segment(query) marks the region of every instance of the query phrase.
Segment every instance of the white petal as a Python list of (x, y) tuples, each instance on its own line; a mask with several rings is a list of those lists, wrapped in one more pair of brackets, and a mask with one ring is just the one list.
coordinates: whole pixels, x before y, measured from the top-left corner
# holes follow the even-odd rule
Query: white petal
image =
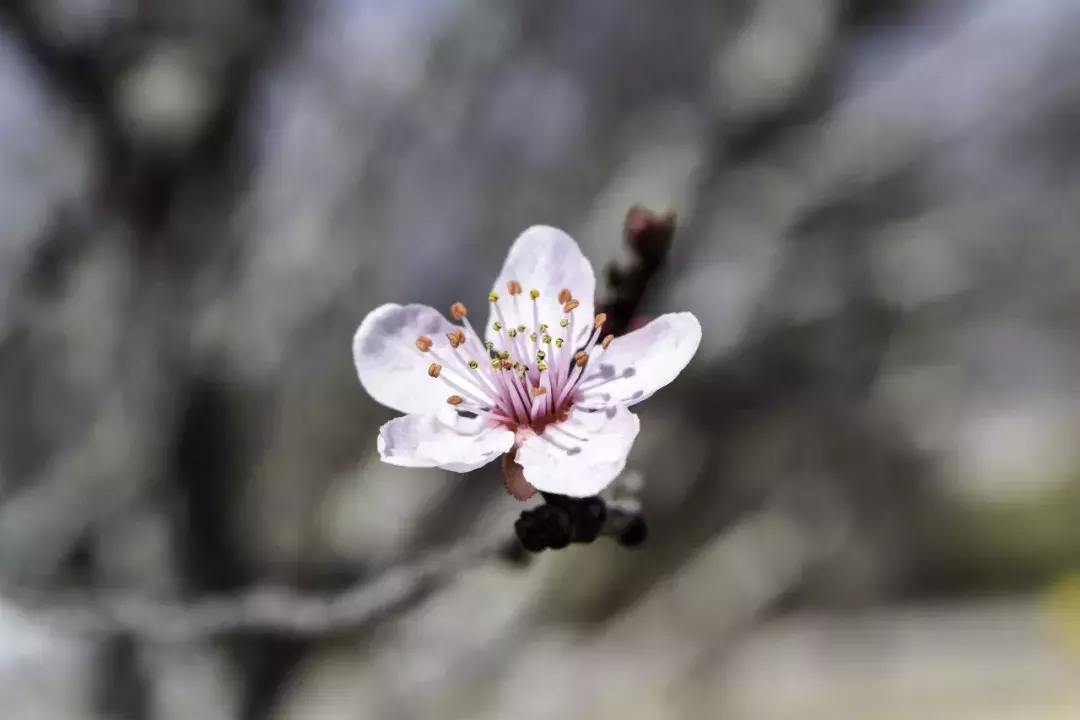
[[(549, 226), (533, 226), (526, 230), (515, 240), (493, 287), (500, 297), (500, 306), (509, 324), (524, 324), (533, 329), (533, 302), (528, 295), (531, 289), (539, 290), (539, 322), (551, 326), (551, 337), (558, 337), (562, 330), (558, 325), (563, 316), (562, 304), (557, 300), (561, 289), (569, 289), (580, 305), (574, 310), (575, 336), (582, 344), (591, 329), (594, 316), (595, 277), (591, 263), (584, 255), (575, 241), (563, 231)], [(516, 300), (521, 313), (516, 320), (512, 319), (514, 302), (508, 293), (506, 285), (509, 280), (518, 280), (523, 290)], [(491, 327), (497, 317), (492, 307), (485, 333), (488, 341), (498, 342), (498, 334)]]
[[(522, 465), (526, 480), (540, 491), (576, 497), (589, 497), (597, 494), (614, 481), (625, 466), (630, 449), (639, 431), (640, 424), (637, 417), (623, 406), (613, 405), (595, 412), (574, 408), (566, 422), (547, 427), (542, 435), (529, 438), (517, 450), (517, 462)], [(584, 440), (574, 439), (565, 433), (570, 433)]]
[(429, 336), (437, 343), (456, 328), (436, 310), (424, 305), (405, 305), (387, 304), (374, 309), (364, 318), (353, 339), (354, 360), (361, 385), (379, 403), (405, 413), (436, 411), (454, 391), (444, 383), (427, 375), (427, 369), (433, 358), (418, 351), (414, 342), (420, 335)]
[(387, 422), (380, 429), (377, 446), (380, 456), (386, 463), (407, 467), (438, 467), (455, 472), (467, 472), (478, 468), (498, 458), (513, 446), (514, 434), (508, 429), (496, 426), (480, 418), (465, 418), (448, 408), (434, 413), (406, 415)]
[(701, 339), (701, 327), (699, 322), (690, 312), (664, 314), (641, 328), (613, 340), (597, 361), (597, 367), (592, 369), (581, 384), (585, 387), (596, 386), (583, 391), (582, 405), (599, 406), (614, 402), (630, 406), (645, 399), (674, 380), (690, 361), (697, 350)]

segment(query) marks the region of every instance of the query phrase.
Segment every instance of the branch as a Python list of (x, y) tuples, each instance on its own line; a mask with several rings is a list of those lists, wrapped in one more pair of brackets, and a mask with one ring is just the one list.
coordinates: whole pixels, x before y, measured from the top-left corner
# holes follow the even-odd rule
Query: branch
[[(100, 591), (62, 595), (4, 588), (4, 599), (23, 607), (27, 613), (59, 630), (81, 634), (129, 633), (147, 639), (167, 642), (253, 631), (266, 631), (289, 635), (321, 635), (358, 627), (416, 601), (489, 560), (518, 561), (529, 556), (515, 556), (514, 548), (521, 548), (516, 538), (463, 542), (457, 546), (390, 569), (370, 581), (360, 583), (336, 595), (320, 596), (304, 594), (284, 587), (268, 586), (254, 588), (240, 595), (208, 598), (185, 603)], [(593, 538), (608, 534), (626, 545), (628, 539), (643, 538), (643, 523), (633, 508), (623, 508), (594, 498), (583, 501), (604, 507), (607, 518)], [(583, 502), (558, 496), (548, 496), (549, 503)]]

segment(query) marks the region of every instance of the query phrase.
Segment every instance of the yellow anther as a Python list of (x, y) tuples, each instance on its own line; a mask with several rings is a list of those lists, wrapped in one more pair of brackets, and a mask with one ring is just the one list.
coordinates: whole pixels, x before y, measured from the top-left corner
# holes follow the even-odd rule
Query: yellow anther
[(564, 342), (563, 338), (560, 337), (555, 339), (555, 344), (557, 348), (561, 348), (562, 347)]
[(595, 316), (594, 323), (595, 327), (599, 328), (603, 326), (607, 319), (607, 315), (604, 313), (600, 313)]
[(542, 342), (545, 344), (551, 344), (552, 340), (551, 336), (545, 334), (542, 338)]
[(498, 357), (503, 360), (507, 360), (510, 356), (509, 352), (504, 350), (499, 353)]
[(546, 355), (546, 354), (543, 350), (539, 350), (536, 352), (536, 356), (537, 362), (539, 362), (545, 359)]
[(547, 333), (549, 328), (547, 324), (540, 324), (538, 328), (538, 331), (542, 334)]
[(608, 334), (601, 342), (601, 346), (605, 349), (609, 348), (608, 347), (614, 339), (614, 335)]
[(428, 373), (430, 377), (434, 378), (438, 378), (441, 372), (442, 366), (437, 363), (431, 363), (428, 369)]
[(495, 321), (492, 326), (493, 329), (497, 332), (501, 331), (501, 330), (503, 326), (501, 322), (497, 321)]
[(461, 404), (465, 401), (461, 396), (453, 395), (447, 398), (448, 405), (456, 406)]
[(499, 300), (499, 296), (497, 292), (492, 291), (491, 293), (490, 291), (488, 298), (490, 302), (496, 302)]
[(517, 327), (517, 331), (523, 334), (526, 330), (526, 326), (523, 324), (519, 324)]
[(416, 339), (416, 347), (422, 352), (428, 352), (432, 346), (432, 341), (430, 337), (425, 336), (421, 336)]
[(570, 313), (575, 309), (580, 306), (580, 302), (576, 300), (572, 299), (563, 305), (563, 313)]
[(537, 370), (541, 372), (545, 371), (549, 368), (548, 367), (546, 363), (540, 362), (537, 366)]
[(564, 328), (568, 326), (569, 324), (569, 320), (568, 318), (564, 318), (560, 320), (560, 326)]
[(479, 364), (476, 360), (470, 359), (468, 362), (468, 366), (472, 369), (476, 369), (478, 368)]
[(537, 333), (533, 332), (529, 336), (530, 341), (535, 342), (533, 343), (537, 342), (538, 337)]
[(511, 338), (515, 338), (517, 335), (517, 330), (514, 328), (509, 328), (507, 332), (508, 336)]
[(490, 351), (494, 348), (494, 343), (491, 341), (487, 341), (484, 345), (486, 349)]
[(462, 302), (455, 302), (450, 309), (450, 313), (455, 320), (460, 320), (467, 315), (467, 308)]
[(558, 295), (558, 299), (561, 304), (564, 304), (568, 302), (572, 299), (572, 295), (571, 291), (567, 288), (563, 288)]
[(490, 362), (492, 369), (499, 369), (501, 366), (501, 360), (497, 357), (493, 357)]
[(511, 280), (506, 283), (507, 292), (512, 296), (520, 294), (522, 291), (522, 286), (517, 280)]
[(537, 300), (540, 295), (540, 291), (536, 289), (532, 289), (529, 291), (529, 295), (532, 300)]

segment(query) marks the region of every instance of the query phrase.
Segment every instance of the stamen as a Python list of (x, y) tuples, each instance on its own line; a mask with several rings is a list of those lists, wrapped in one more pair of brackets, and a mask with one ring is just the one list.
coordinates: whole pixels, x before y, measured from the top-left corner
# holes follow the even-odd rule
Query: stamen
[(558, 301), (562, 304), (568, 303), (572, 299), (572, 295), (571, 291), (567, 288), (563, 288), (558, 295)]
[(555, 344), (556, 348), (562, 348), (564, 342), (563, 338), (560, 337), (555, 339)]
[(452, 395), (446, 399), (449, 405), (456, 406), (460, 405), (464, 402), (464, 398), (458, 395)]
[(540, 295), (540, 293), (538, 289), (530, 289), (529, 294), (530, 298), (535, 301)]
[(507, 291), (511, 296), (519, 295), (522, 291), (522, 287), (520, 283), (516, 280), (511, 280), (506, 283)]
[(569, 324), (569, 319), (567, 318), (562, 318), (560, 321), (560, 326), (564, 328), (568, 326)]
[(433, 343), (430, 337), (425, 336), (421, 336), (416, 339), (415, 343), (417, 348), (422, 352), (428, 352), (432, 346)]
[(497, 302), (499, 298), (499, 294), (497, 292), (493, 291), (491, 292), (490, 292), (488, 297), (489, 301), (493, 303)]
[(580, 302), (576, 300), (572, 299), (563, 305), (563, 313), (571, 313), (575, 309), (580, 306)]
[(450, 311), (452, 317), (456, 320), (460, 321), (467, 316), (467, 308), (462, 302), (456, 302), (451, 306)]
[(433, 378), (438, 378), (442, 370), (442, 366), (437, 363), (431, 363), (428, 369), (428, 375)]
[(497, 332), (501, 331), (501, 330), (503, 326), (501, 322), (497, 321), (495, 321), (492, 326), (493, 329)]

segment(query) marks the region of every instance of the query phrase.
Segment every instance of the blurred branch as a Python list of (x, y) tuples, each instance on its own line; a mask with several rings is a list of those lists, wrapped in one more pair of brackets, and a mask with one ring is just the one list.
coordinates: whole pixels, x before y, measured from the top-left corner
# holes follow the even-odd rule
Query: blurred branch
[[(311, 595), (276, 586), (257, 587), (235, 596), (214, 597), (183, 603), (141, 597), (125, 592), (91, 592), (62, 596), (51, 593), (36, 594), (4, 587), (4, 597), (26, 609), (28, 614), (58, 629), (83, 634), (105, 634), (128, 633), (145, 639), (173, 641), (251, 631), (264, 631), (288, 635), (320, 635), (358, 627), (408, 606), (467, 571), (492, 560), (512, 561), (517, 540), (500, 537), (494, 540), (468, 541), (413, 562), (393, 567), (368, 582), (361, 582), (336, 595)], [(624, 542), (629, 530), (642, 526), (633, 507), (612, 506), (609, 513), (603, 500), (594, 498), (578, 501), (604, 508), (607, 519), (594, 537), (613, 536)], [(575, 499), (547, 496), (548, 502), (563, 503)]]

